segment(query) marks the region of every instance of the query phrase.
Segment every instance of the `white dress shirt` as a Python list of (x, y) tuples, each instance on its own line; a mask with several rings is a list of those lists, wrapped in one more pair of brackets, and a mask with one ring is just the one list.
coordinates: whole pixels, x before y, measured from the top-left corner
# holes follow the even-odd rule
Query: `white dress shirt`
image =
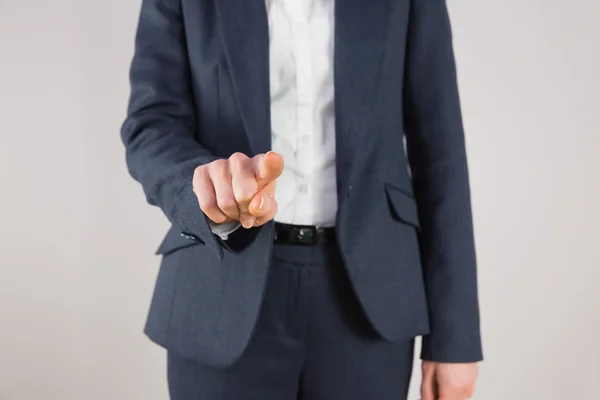
[[(279, 209), (274, 221), (300, 225), (334, 226), (337, 209), (333, 64), (334, 30), (334, 0), (266, 0), (269, 28), (271, 122), (272, 132), (272, 150), (282, 155), (285, 165), (284, 171), (278, 180), (275, 196)], [(213, 225), (213, 231), (225, 239), (240, 223)]]

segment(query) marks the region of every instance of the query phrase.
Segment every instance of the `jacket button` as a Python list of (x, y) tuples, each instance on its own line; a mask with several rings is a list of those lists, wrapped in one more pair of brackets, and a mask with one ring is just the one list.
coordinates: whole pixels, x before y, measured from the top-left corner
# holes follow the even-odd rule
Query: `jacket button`
[(348, 198), (352, 195), (351, 194), (353, 187), (352, 185), (349, 185), (347, 189), (346, 197)]
[(196, 239), (197, 238), (192, 235), (188, 234), (184, 232), (182, 232), (181, 235), (183, 237), (186, 239), (190, 240), (194, 240), (195, 241)]

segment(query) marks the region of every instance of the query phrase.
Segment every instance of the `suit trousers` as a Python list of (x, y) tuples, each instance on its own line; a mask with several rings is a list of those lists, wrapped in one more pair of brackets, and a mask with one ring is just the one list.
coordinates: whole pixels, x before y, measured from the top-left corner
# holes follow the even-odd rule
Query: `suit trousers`
[(274, 244), (271, 264), (262, 304), (254, 331), (246, 350), (234, 364), (226, 368), (215, 368), (182, 358), (172, 352), (168, 353), (168, 380), (171, 399), (177, 400), (406, 400), (412, 370), (414, 346), (414, 339), (389, 342), (380, 338), (369, 323), (354, 294), (336, 244), (331, 241), (311, 246), (287, 245)]

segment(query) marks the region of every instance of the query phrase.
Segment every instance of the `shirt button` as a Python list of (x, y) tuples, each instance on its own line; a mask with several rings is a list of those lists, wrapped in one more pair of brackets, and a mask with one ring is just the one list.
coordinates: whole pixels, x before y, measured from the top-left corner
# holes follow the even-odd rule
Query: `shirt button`
[(298, 186), (298, 191), (301, 193), (306, 193), (308, 189), (307, 185), (303, 184)]
[(302, 135), (301, 140), (301, 141), (303, 144), (307, 144), (309, 141), (309, 136), (307, 135)]

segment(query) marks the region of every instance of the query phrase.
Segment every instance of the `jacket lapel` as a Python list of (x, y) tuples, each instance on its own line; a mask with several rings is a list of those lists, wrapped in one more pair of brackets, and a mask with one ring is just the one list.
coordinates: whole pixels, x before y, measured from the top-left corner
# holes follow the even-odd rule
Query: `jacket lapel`
[[(337, 0), (335, 14), (335, 40), (334, 69), (336, 124), (336, 165), (338, 173), (338, 188), (343, 191), (347, 185), (354, 159), (360, 156), (358, 149), (364, 148), (367, 130), (379, 75), (387, 34), (391, 0)], [(340, 191), (338, 198), (342, 200), (345, 193)]]
[(269, 64), (269, 36), (265, 0), (214, 0), (218, 16), (221, 20), (220, 26), (224, 43), (225, 53), (232, 79), (241, 115), (254, 154), (264, 153), (270, 150), (271, 144)]
[[(388, 25), (391, 0), (336, 0), (335, 9), (334, 79), (335, 83), (336, 137), (338, 178), (343, 188), (347, 183), (354, 151), (363, 139), (378, 79)], [(269, 33), (265, 0), (216, 0), (215, 5), (220, 19), (225, 51), (241, 114), (253, 150), (256, 154), (265, 152), (271, 149), (269, 57)]]

